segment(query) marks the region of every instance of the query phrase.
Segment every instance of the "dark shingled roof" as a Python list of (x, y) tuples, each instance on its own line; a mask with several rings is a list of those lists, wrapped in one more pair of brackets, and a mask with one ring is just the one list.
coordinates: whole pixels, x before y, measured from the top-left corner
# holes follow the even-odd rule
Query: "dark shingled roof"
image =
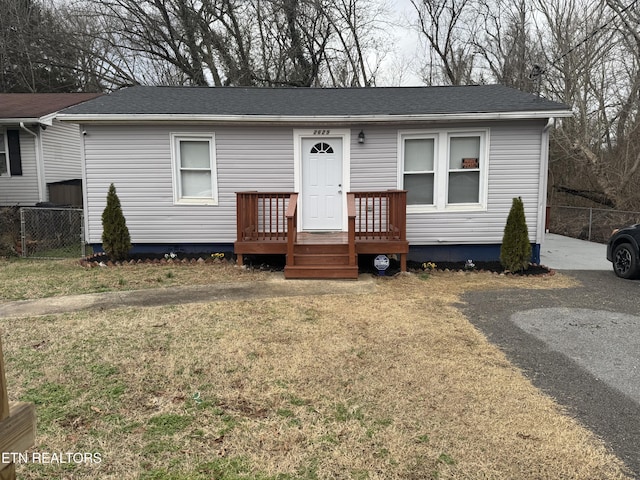
[(65, 108), (97, 97), (101, 95), (97, 93), (0, 93), (0, 118), (6, 119), (33, 118), (35, 119), (58, 111)]
[(511, 112), (532, 112), (568, 110), (568, 106), (514, 89), (498, 85), (480, 85), (476, 86), (344, 88), (258, 88), (230, 87), (129, 87), (64, 110), (63, 114), (104, 115), (148, 115), (169, 114), (231, 116), (356, 116), (389, 115), (420, 115)]

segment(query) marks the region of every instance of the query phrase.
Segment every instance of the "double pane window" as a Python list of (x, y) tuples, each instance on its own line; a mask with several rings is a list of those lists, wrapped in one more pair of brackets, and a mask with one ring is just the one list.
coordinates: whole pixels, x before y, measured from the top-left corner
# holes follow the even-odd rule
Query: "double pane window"
[(407, 197), (407, 205), (433, 205), (434, 201), (434, 183), (435, 171), (434, 167), (435, 145), (435, 138), (407, 138), (404, 142), (404, 189), (408, 190)]
[(479, 203), (480, 185), (480, 150), (481, 138), (477, 135), (472, 136), (450, 136), (449, 141), (449, 164), (448, 187), (448, 195), (447, 202), (450, 204), (467, 203)]
[(409, 210), (418, 211), (423, 207), (429, 210), (443, 210), (449, 208), (476, 208), (485, 204), (485, 195), (484, 180), (486, 173), (488, 131), (446, 131), (442, 130), (422, 133), (405, 132), (401, 134), (401, 175), (400, 188), (407, 190), (407, 203)]

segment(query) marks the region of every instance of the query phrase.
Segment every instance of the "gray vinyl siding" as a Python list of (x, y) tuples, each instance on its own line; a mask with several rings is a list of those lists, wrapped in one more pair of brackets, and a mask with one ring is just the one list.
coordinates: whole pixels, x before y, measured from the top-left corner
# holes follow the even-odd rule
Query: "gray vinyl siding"
[(530, 237), (532, 241), (537, 237), (536, 220), (538, 215), (541, 138), (544, 122), (529, 122), (516, 123), (466, 124), (429, 125), (400, 128), (391, 127), (363, 128), (366, 138), (364, 144), (358, 144), (357, 137), (360, 129), (352, 129), (351, 156), (351, 191), (398, 189), (398, 131), (451, 129), (456, 128), (490, 128), (490, 141), (487, 211), (460, 211), (444, 210), (435, 212), (407, 214), (407, 234), (409, 242), (416, 245), (461, 244), (490, 244), (501, 243), (504, 227), (513, 198), (519, 196), (523, 199)]
[[(236, 213), (235, 192), (249, 190), (272, 191), (294, 191), (294, 162), (293, 127), (188, 126), (164, 125), (129, 126), (84, 125), (87, 135), (83, 137), (86, 162), (86, 202), (89, 243), (101, 243), (101, 214), (105, 206), (108, 187), (111, 182), (115, 183), (134, 243), (230, 243), (236, 240)], [(479, 244), (501, 244), (504, 227), (513, 197), (521, 196), (524, 202), (530, 238), (535, 240), (539, 200), (540, 158), (543, 121), (512, 122), (465, 125), (452, 124), (428, 125), (424, 129), (472, 127), (490, 129), (487, 211), (444, 211), (407, 214), (407, 235), (412, 245)], [(170, 134), (192, 133), (215, 134), (218, 190), (218, 206), (174, 205)], [(423, 129), (419, 126), (365, 126), (351, 129), (350, 154), (350, 191), (382, 190), (398, 188), (398, 130)], [(357, 137), (361, 129), (366, 135), (365, 143), (359, 145)]]
[[(397, 149), (397, 127), (365, 127), (351, 130), (351, 150), (350, 154), (351, 170), (351, 191), (358, 191), (385, 190), (397, 188), (397, 170), (398, 166)], [(358, 143), (358, 135), (361, 130), (365, 133), (365, 140), (363, 144)]]
[(78, 125), (72, 124), (64, 124), (54, 120), (53, 125), (40, 133), (41, 137), (46, 184), (74, 179), (80, 179), (82, 175), (80, 141), (80, 133)]
[[(85, 127), (86, 191), (88, 221), (88, 242), (101, 243), (101, 215), (106, 203), (106, 194), (111, 182), (115, 184), (133, 243), (230, 243), (236, 240), (236, 211), (235, 192), (247, 190), (275, 191), (292, 191), (294, 186), (293, 163), (293, 137), (291, 128), (231, 128), (227, 127), (166, 125), (150, 126), (86, 126)], [(192, 133), (215, 134), (218, 192), (218, 205), (174, 205), (170, 133)]]
[(507, 217), (514, 197), (522, 196), (528, 227), (530, 240), (534, 241), (537, 234), (537, 217), (538, 213), (541, 143), (541, 138), (544, 122), (524, 122), (520, 124), (510, 122), (506, 124), (494, 124), (490, 126), (490, 140), (487, 211), (446, 211), (427, 213), (407, 213), (407, 236), (410, 243), (430, 245), (449, 244), (501, 244)]
[(22, 205), (27, 206), (36, 204), (40, 201), (38, 187), (38, 180), (36, 164), (36, 138), (20, 129), (20, 142), (22, 169), (22, 176), (0, 176), (0, 205)]

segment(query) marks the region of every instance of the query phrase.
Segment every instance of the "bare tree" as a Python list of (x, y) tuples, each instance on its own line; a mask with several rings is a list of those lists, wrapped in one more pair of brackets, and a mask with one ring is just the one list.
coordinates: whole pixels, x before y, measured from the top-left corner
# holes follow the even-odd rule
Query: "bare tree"
[[(172, 81), (194, 85), (288, 85), (292, 86), (333, 85), (373, 85), (378, 61), (371, 64), (372, 52), (382, 52), (381, 43), (376, 40), (380, 30), (372, 0), (86, 0), (91, 2), (93, 14), (102, 24), (94, 30), (95, 43), (108, 46), (110, 60), (121, 72), (130, 71), (129, 83), (156, 83)], [(153, 73), (159, 73), (155, 79), (149, 80)]]
[(83, 87), (76, 77), (73, 68), (68, 67), (76, 62), (76, 52), (64, 41), (65, 33), (61, 20), (53, 9), (46, 6), (36, 0), (3, 0), (0, 18), (0, 92), (36, 92), (77, 91)]
[(538, 2), (546, 24), (542, 30), (549, 32), (544, 50), (547, 54), (547, 72), (545, 76), (547, 93), (574, 106), (575, 117), (563, 121), (562, 127), (556, 130), (552, 146), (556, 160), (550, 165), (556, 186), (565, 191), (577, 192), (581, 196), (600, 203), (620, 208), (640, 208), (638, 171), (640, 166), (637, 113), (640, 51), (636, 39), (638, 24), (631, 16), (615, 19), (615, 10), (605, 3), (593, 4), (576, 0), (565, 0), (557, 3)]
[(476, 25), (474, 19), (475, 4), (473, 0), (410, 0), (418, 14), (417, 27), (426, 41), (426, 45), (431, 55), (431, 60), (428, 64), (423, 66), (425, 82), (430, 84), (443, 82), (453, 85), (460, 85), (471, 83), (475, 65), (474, 61), (475, 53), (473, 42), (475, 35)]
[(479, 19), (483, 28), (479, 29), (474, 40), (476, 50), (483, 61), (488, 71), (487, 79), (505, 85), (531, 92), (538, 92), (538, 86), (536, 82), (543, 56), (538, 47), (533, 32), (533, 5), (526, 0), (481, 0), (478, 5), (478, 11)]

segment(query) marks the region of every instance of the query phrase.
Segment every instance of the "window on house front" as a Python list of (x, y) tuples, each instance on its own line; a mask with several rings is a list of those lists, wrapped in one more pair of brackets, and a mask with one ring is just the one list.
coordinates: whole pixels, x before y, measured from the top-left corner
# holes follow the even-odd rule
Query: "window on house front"
[(214, 139), (213, 135), (172, 135), (174, 168), (174, 198), (176, 203), (217, 204), (217, 187)]
[(404, 184), (403, 188), (407, 190), (407, 205), (433, 205), (434, 201), (434, 183), (435, 171), (434, 167), (435, 145), (435, 138), (406, 138), (404, 141)]
[(409, 212), (455, 209), (476, 209), (486, 206), (486, 196), (485, 179), (487, 168), (487, 155), (488, 131), (452, 131), (440, 130), (425, 132), (401, 132), (400, 137), (400, 162), (402, 175), (399, 179), (399, 187), (407, 191), (407, 203)]
[(449, 136), (449, 143), (448, 204), (471, 203), (479, 203), (480, 185), (480, 149), (481, 139), (479, 135), (468, 136)]
[(316, 144), (311, 148), (310, 153), (334, 153), (333, 149), (329, 144), (322, 142)]

